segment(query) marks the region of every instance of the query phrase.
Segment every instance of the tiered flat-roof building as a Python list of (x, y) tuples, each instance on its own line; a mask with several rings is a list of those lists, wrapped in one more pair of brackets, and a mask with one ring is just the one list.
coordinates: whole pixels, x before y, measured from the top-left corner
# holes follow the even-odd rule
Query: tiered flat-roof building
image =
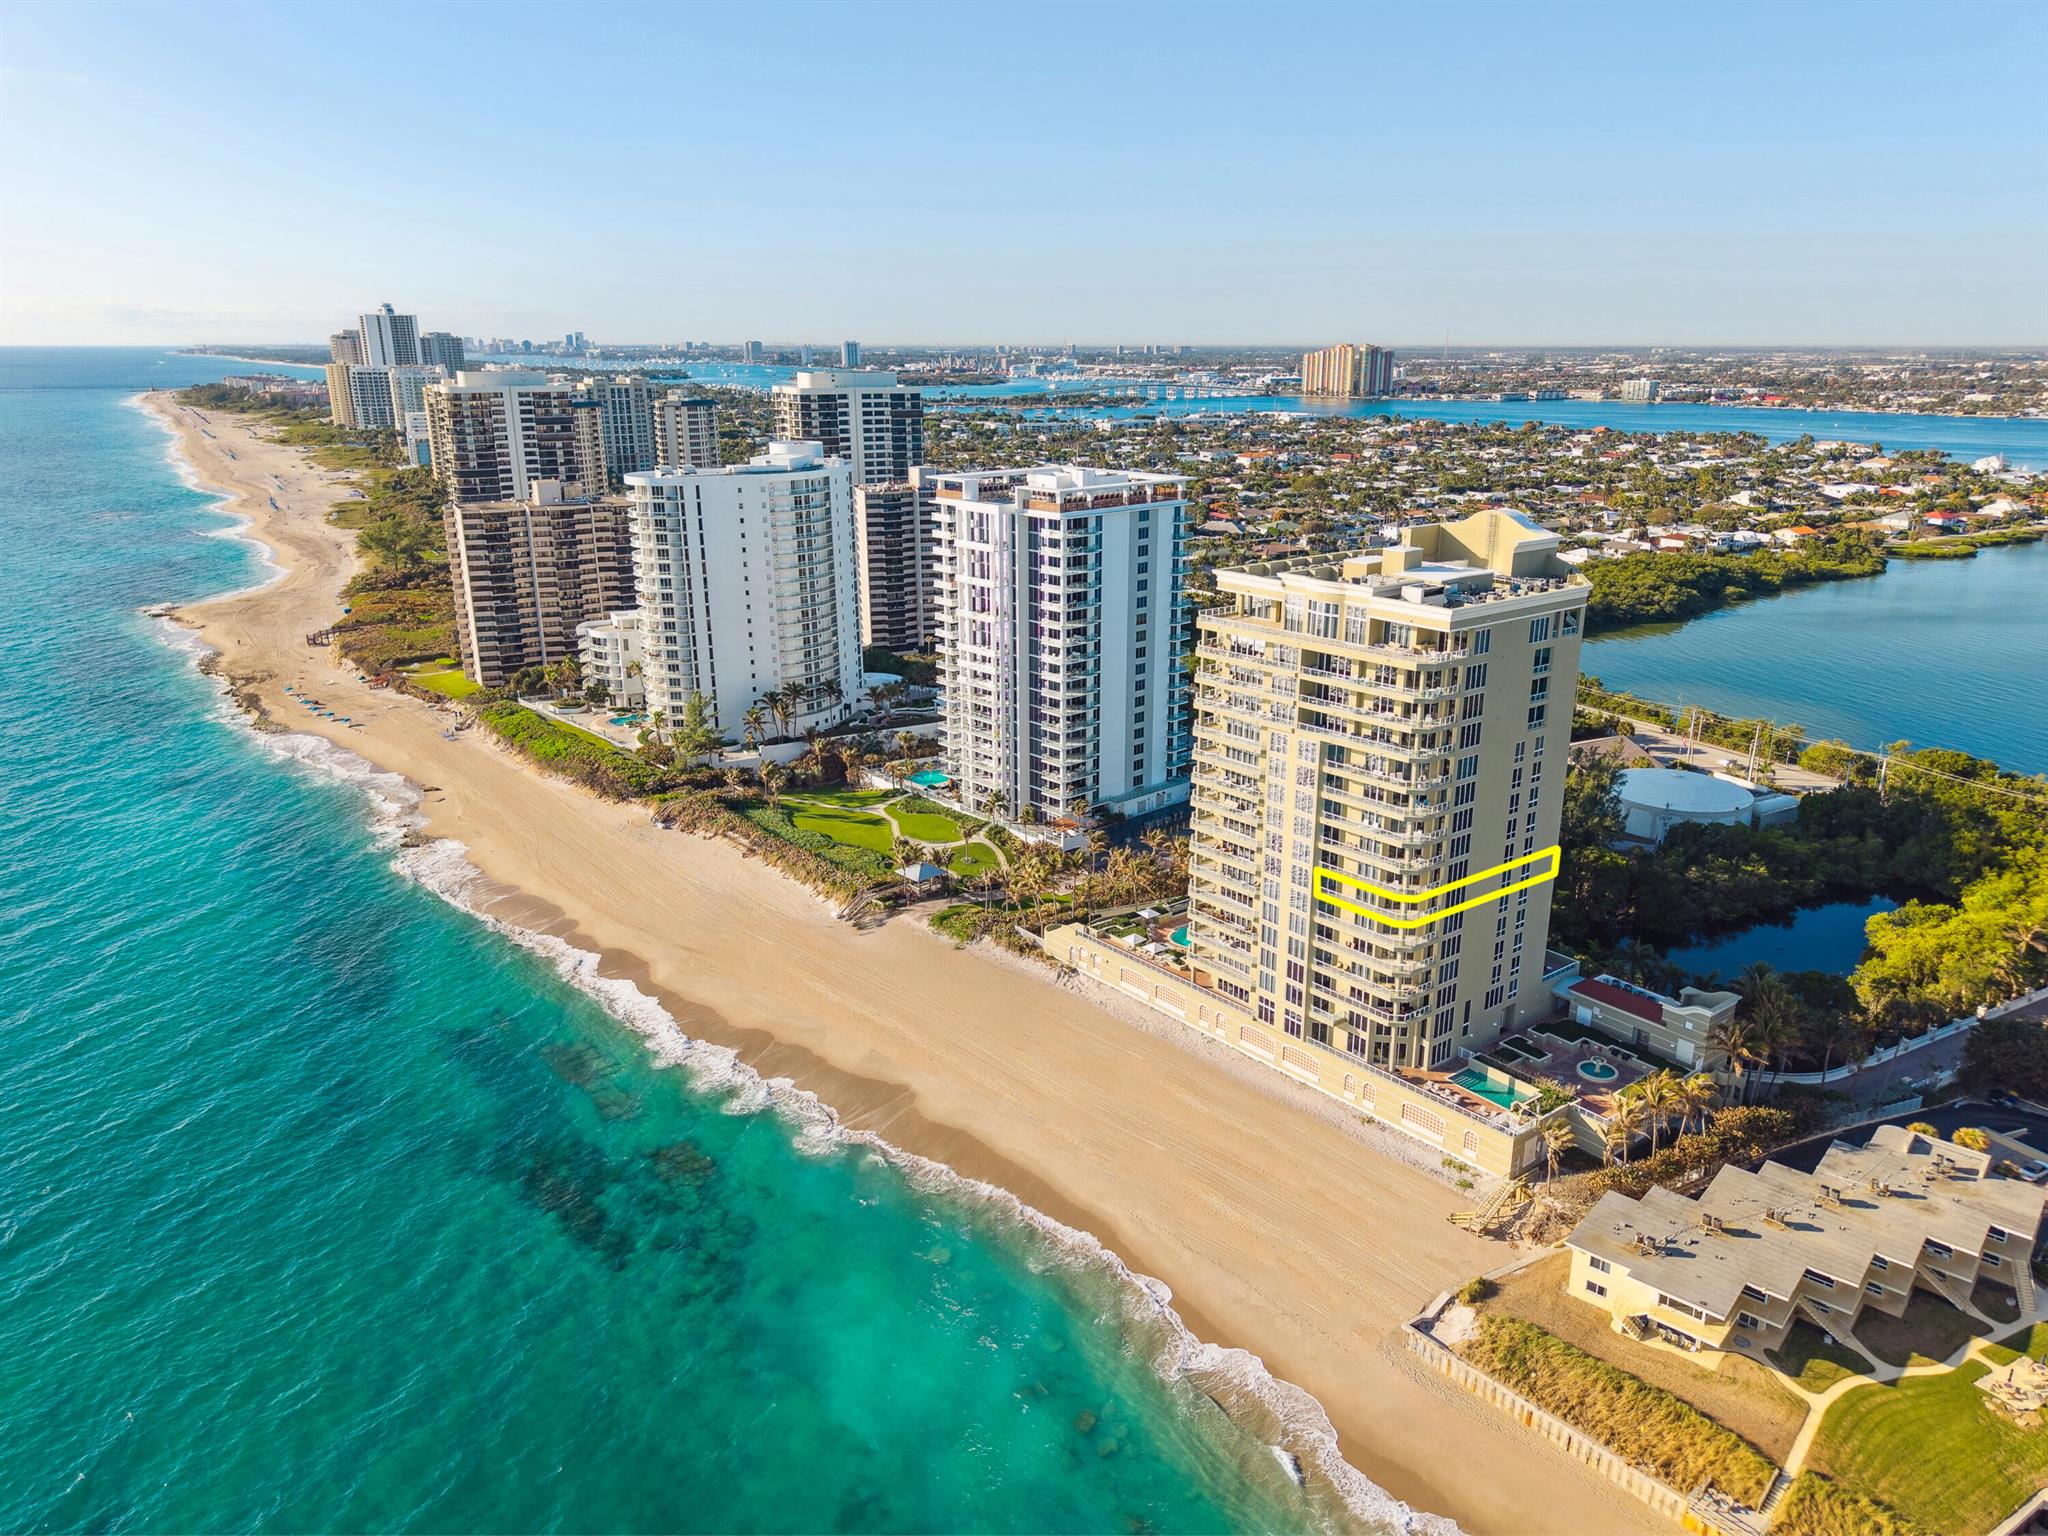
[(1978, 1280), (1991, 1279), (2015, 1290), (2023, 1316), (2033, 1314), (2035, 1292), (2030, 1260), (2040, 1245), (2048, 1194), (2032, 1183), (1994, 1173), (1996, 1157), (1885, 1124), (1862, 1147), (1836, 1143), (1811, 1174), (1771, 1162), (1755, 1171), (1725, 1166), (1696, 1200), (1654, 1186), (1641, 1199), (1606, 1193), (1565, 1241), (1573, 1256), (1567, 1293), (1610, 1314), (1617, 1330), (1694, 1349), (1735, 1350), (1758, 1357), (1780, 1345), (1801, 1319), (1843, 1338), (1865, 1310), (1898, 1316), (1916, 1287), (1966, 1305)]

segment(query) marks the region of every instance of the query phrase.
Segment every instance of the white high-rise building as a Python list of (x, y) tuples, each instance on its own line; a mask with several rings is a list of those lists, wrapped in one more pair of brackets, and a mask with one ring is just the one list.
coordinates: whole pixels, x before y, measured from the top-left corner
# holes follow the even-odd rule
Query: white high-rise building
[(721, 732), (737, 738), (749, 707), (789, 687), (802, 695), (776, 723), (793, 734), (846, 719), (861, 687), (851, 470), (842, 460), (825, 456), (817, 443), (776, 440), (745, 466), (631, 473), (625, 477), (631, 511), (647, 706), (677, 719), (691, 692), (706, 696)]
[(600, 406), (569, 383), (552, 381), (534, 371), (510, 370), (460, 371), (453, 380), (429, 384), (424, 391), (429, 418), (432, 463), (454, 502), (526, 502), (536, 481), (559, 481), (583, 494), (597, 494), (607, 485)]
[(692, 396), (673, 391), (655, 403), (655, 467), (670, 469), (719, 467), (721, 462), (717, 433), (715, 400), (708, 396)]
[(623, 374), (586, 378), (578, 388), (599, 405), (607, 469), (614, 483), (628, 472), (653, 469), (661, 462), (656, 455), (655, 411), (657, 388), (643, 375)]
[(1138, 815), (1187, 798), (1188, 744), (1179, 558), (1185, 506), (1184, 478), (1063, 465), (919, 476), (932, 494), (938, 553), (938, 595), (945, 764), (968, 803), (980, 809), (995, 797), (1002, 815), (1066, 813), (1077, 801)]
[(800, 371), (793, 381), (774, 385), (771, 392), (778, 438), (820, 442), (827, 453), (847, 459), (857, 484), (904, 482), (925, 459), (922, 390), (899, 382), (895, 373), (836, 370)]
[(413, 365), (420, 363), (417, 316), (396, 313), (391, 305), (387, 303), (360, 316), (358, 325), (360, 361), (373, 366)]
[(861, 365), (861, 344), (856, 340), (844, 340), (841, 347), (841, 367), (847, 369), (859, 369)]

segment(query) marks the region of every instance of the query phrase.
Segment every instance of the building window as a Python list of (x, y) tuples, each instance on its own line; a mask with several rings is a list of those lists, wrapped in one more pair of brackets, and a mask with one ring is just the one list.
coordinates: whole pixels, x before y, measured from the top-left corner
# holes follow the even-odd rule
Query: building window
[(1835, 1286), (1835, 1280), (1815, 1270), (1809, 1268), (1804, 1271), (1804, 1278), (1821, 1287), (1832, 1290)]
[(1598, 1282), (1589, 1279), (1585, 1283), (1585, 1289), (1587, 1293), (1597, 1297), (1605, 1298), (1608, 1294), (1607, 1288)]
[(1763, 1326), (1762, 1320), (1753, 1314), (1746, 1312), (1738, 1314), (1738, 1326), (1744, 1328), (1752, 1330), (1760, 1330)]
[(1589, 1267), (1597, 1272), (1604, 1274), (1611, 1272), (1612, 1267), (1609, 1261), (1597, 1256), (1589, 1256), (1588, 1261)]

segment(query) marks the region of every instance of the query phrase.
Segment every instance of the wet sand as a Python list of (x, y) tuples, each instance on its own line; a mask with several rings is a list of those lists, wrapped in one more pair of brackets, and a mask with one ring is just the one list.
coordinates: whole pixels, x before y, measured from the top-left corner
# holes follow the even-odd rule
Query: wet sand
[[(602, 957), (602, 974), (630, 979), (663, 1002), (689, 1034), (734, 1048), (754, 1070), (813, 1092), (851, 1126), (1006, 1190), (1060, 1222), (1092, 1234), (1138, 1272), (1164, 1281), (1184, 1322), (1204, 1341), (1244, 1348), (1321, 1401), (1352, 1464), (1399, 1498), (1478, 1533), (1627, 1533), (1654, 1527), (1651, 1511), (1418, 1365), (1400, 1346), (1398, 1327), (1440, 1290), (1512, 1256), (1446, 1221), (1470, 1197), (1373, 1147), (1371, 1137), (1275, 1074), (1240, 1070), (1187, 1030), (1137, 1028), (1036, 969), (958, 950), (913, 920), (857, 931), (808, 891), (723, 843), (656, 828), (643, 808), (604, 801), (522, 764), (475, 730), (444, 739), (454, 713), (362, 684), (333, 650), (306, 639), (339, 616), (338, 591), (353, 569), (353, 535), (324, 521), (345, 482), (228, 413), (196, 412), (151, 396), (201, 482), (224, 493), (286, 574), (264, 587), (175, 611), (210, 644), (243, 705), (291, 729), (324, 736), (420, 786), (425, 836), (458, 840), (484, 878), (475, 900), (492, 917), (559, 936)], [(282, 690), (306, 687), (361, 728), (311, 718)]]

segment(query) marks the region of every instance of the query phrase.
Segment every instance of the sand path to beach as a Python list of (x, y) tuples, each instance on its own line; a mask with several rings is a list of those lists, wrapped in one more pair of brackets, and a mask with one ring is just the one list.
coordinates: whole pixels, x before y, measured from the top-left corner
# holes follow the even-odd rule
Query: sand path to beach
[[(850, 1124), (1008, 1190), (1058, 1220), (1093, 1234), (1136, 1270), (1165, 1281), (1185, 1322), (1203, 1340), (1245, 1348), (1323, 1403), (1350, 1463), (1415, 1508), (1451, 1516), (1473, 1533), (1623, 1533), (1655, 1528), (1650, 1510), (1415, 1363), (1399, 1346), (1397, 1327), (1441, 1289), (1510, 1255), (1448, 1224), (1460, 1193), (1380, 1152), (1272, 1074), (1225, 1070), (1192, 1039), (1137, 1028), (1030, 970), (954, 949), (919, 923), (897, 919), (867, 932), (836, 921), (813, 894), (718, 842), (655, 828), (644, 809), (605, 802), (524, 766), (473, 731), (445, 740), (450, 714), (361, 684), (332, 650), (305, 641), (339, 614), (336, 593), (353, 566), (352, 537), (324, 521), (341, 480), (224, 412), (197, 414), (158, 395), (148, 402), (172, 426), (201, 482), (223, 491), (288, 573), (265, 588), (181, 609), (246, 696), (287, 727), (327, 736), (421, 787), (427, 835), (458, 839), (486, 878), (481, 898), (493, 916), (563, 936), (661, 999), (688, 1033), (736, 1048), (751, 1067), (815, 1092)], [(362, 729), (306, 717), (283, 685), (305, 685)]]

